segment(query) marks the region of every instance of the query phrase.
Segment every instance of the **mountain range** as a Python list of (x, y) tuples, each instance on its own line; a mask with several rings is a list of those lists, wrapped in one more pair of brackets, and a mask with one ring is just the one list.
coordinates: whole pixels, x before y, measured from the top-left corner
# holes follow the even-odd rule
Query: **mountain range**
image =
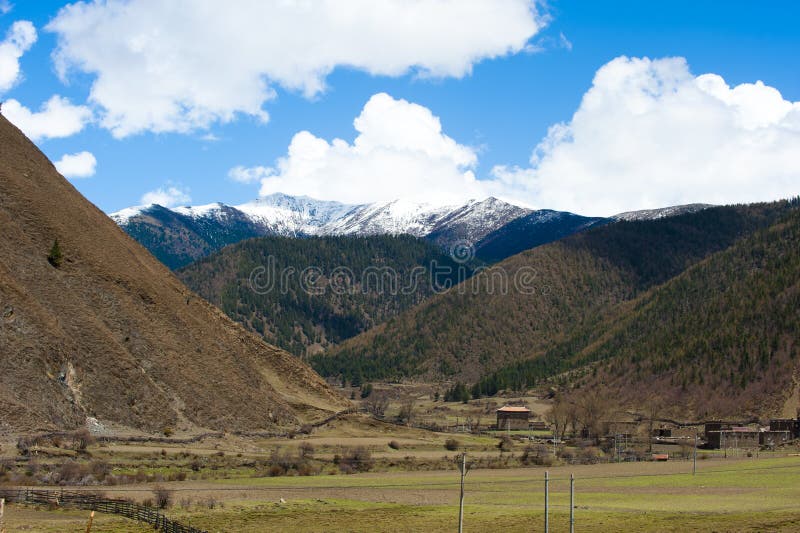
[(472, 383), (474, 395), (492, 394), (504, 389), (521, 390), (559, 377), (571, 386), (587, 385), (608, 394), (639, 401), (646, 400), (654, 382), (660, 387), (657, 397), (679, 400), (683, 392), (690, 391), (692, 403), (672, 403), (700, 415), (726, 416), (765, 408), (777, 414), (793, 388), (799, 348), (794, 341), (800, 324), (797, 296), (800, 268), (795, 241), (800, 220), (796, 200), (766, 204), (707, 208), (682, 214), (604, 224), (511, 257), (467, 281), (314, 358), (311, 363), (321, 374), (355, 381), (417, 379), (439, 381), (449, 379)]
[(226, 246), (249, 238), (263, 236), (303, 237), (314, 236), (334, 236), (409, 235), (428, 239), (447, 252), (459, 248), (461, 252), (487, 262), (497, 261), (524, 250), (549, 242), (595, 225), (636, 217), (641, 219), (654, 218), (699, 210), (708, 207), (701, 204), (630, 213), (608, 218), (587, 217), (565, 212), (526, 209), (494, 198), (470, 201), (460, 205), (439, 205), (416, 203), (405, 200), (354, 205), (275, 193), (244, 204), (233, 206), (219, 203), (197, 206), (166, 208), (156, 204), (127, 208), (111, 214), (112, 219), (170, 268), (179, 268), (208, 255)]

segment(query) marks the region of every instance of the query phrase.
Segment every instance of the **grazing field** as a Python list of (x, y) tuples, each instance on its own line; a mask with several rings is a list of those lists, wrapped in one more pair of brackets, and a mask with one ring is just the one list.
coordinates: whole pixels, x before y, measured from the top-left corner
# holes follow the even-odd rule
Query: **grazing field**
[[(555, 467), (549, 469), (552, 531), (568, 531), (570, 472), (576, 476), (576, 531), (795, 531), (800, 529), (800, 457), (752, 459), (709, 459), (698, 463), (698, 475), (691, 476), (691, 462), (629, 463)], [(267, 530), (320, 531), (453, 531), (456, 527), (459, 480), (457, 471), (385, 472), (339, 476), (281, 477), (174, 482), (165, 484), (174, 491), (175, 503), (168, 516), (210, 531), (258, 532)], [(502, 470), (472, 470), (466, 478), (465, 531), (500, 529), (507, 531), (534, 531), (543, 529), (543, 467)], [(11, 506), (7, 513), (8, 530), (57, 531), (80, 531), (86, 520), (87, 512), (40, 510)], [(92, 531), (146, 531), (142, 526), (113, 517), (100, 517)], [(144, 497), (149, 486), (104, 487), (109, 496)]]

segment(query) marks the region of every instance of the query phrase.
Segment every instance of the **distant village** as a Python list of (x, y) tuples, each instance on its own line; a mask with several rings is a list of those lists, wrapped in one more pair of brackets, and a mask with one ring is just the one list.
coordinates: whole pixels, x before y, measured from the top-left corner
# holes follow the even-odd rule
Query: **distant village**
[[(800, 411), (797, 418), (778, 418), (770, 419), (768, 425), (732, 421), (712, 420), (701, 423), (681, 424), (677, 422), (656, 421), (608, 421), (602, 425), (608, 429), (603, 435), (589, 435), (585, 430), (574, 436), (583, 439), (593, 438), (598, 441), (611, 442), (615, 449), (619, 449), (619, 443), (630, 443), (646, 441), (651, 445), (655, 444), (680, 446), (685, 445), (711, 450), (742, 449), (747, 450), (770, 449), (787, 444), (800, 438)], [(514, 432), (529, 431), (533, 434), (553, 431), (551, 425), (544, 421), (535, 418), (529, 408), (519, 405), (505, 405), (496, 410), (496, 430)], [(545, 438), (551, 442), (558, 441), (558, 436), (554, 433)], [(651, 427), (642, 435), (642, 425)], [(658, 459), (664, 459), (663, 454), (656, 454)]]

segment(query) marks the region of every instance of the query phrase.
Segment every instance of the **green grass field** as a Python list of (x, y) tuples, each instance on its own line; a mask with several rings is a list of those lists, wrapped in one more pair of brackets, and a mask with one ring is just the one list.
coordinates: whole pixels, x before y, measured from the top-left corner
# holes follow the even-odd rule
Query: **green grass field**
[[(551, 531), (568, 531), (570, 473), (576, 474), (576, 531), (799, 531), (800, 523), (800, 457), (712, 460), (698, 462), (698, 473), (693, 477), (690, 462), (608, 464), (550, 468)], [(455, 531), (457, 524), (459, 479), (456, 471), (389, 472), (339, 476), (255, 478), (166, 484), (175, 490), (175, 506), (167, 515), (208, 531), (252, 532), (273, 531)], [(471, 471), (466, 478), (465, 531), (542, 531), (544, 468)], [(42, 518), (28, 527), (32, 531), (85, 531), (86, 511), (42, 511)], [(33, 510), (11, 506), (7, 514), (8, 531), (15, 531), (37, 515)], [(147, 531), (120, 519), (103, 517), (93, 531)], [(108, 495), (123, 495), (130, 487), (107, 487)]]

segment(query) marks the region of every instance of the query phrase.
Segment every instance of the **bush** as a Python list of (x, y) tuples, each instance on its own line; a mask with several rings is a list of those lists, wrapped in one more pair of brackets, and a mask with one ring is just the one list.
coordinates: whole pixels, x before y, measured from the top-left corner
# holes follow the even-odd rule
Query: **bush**
[(521, 462), (526, 465), (533, 464), (540, 466), (551, 466), (554, 462), (554, 458), (547, 446), (541, 444), (536, 446), (529, 446), (525, 449), (521, 458)]
[(156, 505), (158, 509), (165, 509), (169, 508), (172, 504), (173, 500), (173, 491), (170, 490), (162, 486), (155, 486), (153, 489), (154, 496)]
[(92, 444), (95, 442), (95, 439), (87, 429), (81, 429), (74, 432), (72, 436), (73, 444), (73, 448), (77, 451), (83, 452)]
[(315, 447), (311, 443), (305, 442), (299, 445), (299, 455), (301, 459), (312, 459), (315, 452)]
[(509, 436), (506, 435), (501, 437), (496, 447), (502, 452), (508, 452), (513, 450), (514, 444), (512, 440)]
[(282, 465), (274, 464), (269, 467), (268, 472), (269, 477), (277, 477), (285, 475), (286, 470)]
[(343, 473), (360, 472), (366, 472), (372, 469), (374, 462), (368, 449), (364, 447), (356, 447), (346, 452), (340, 459), (338, 463), (339, 468)]
[(395, 440), (393, 440), (389, 442), (388, 445), (391, 449), (398, 450), (402, 447), (401, 446), (399, 442)]
[(53, 267), (58, 268), (61, 266), (63, 259), (63, 255), (57, 238), (53, 244), (47, 258), (48, 261)]
[(450, 451), (454, 451), (458, 450), (461, 446), (461, 442), (456, 439), (452, 438), (450, 438), (445, 441), (444, 445), (445, 449), (449, 450)]
[(29, 454), (31, 446), (34, 446), (34, 441), (32, 438), (23, 436), (18, 438), (16, 446), (20, 455), (26, 456)]
[(580, 458), (582, 464), (595, 464), (598, 460), (600, 455), (600, 451), (597, 447), (589, 447), (583, 448), (580, 452)]

